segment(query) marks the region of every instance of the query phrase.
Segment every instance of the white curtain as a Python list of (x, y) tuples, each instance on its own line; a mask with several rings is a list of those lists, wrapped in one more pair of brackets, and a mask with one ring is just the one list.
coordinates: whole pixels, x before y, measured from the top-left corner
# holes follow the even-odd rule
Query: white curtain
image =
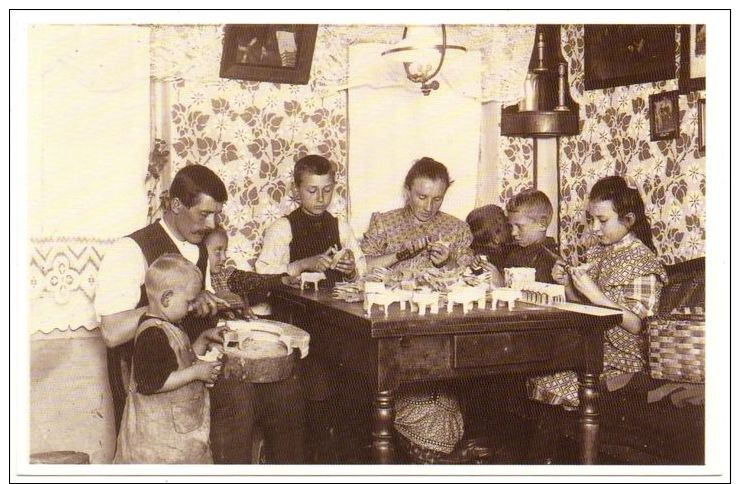
[(110, 241), (143, 225), (146, 220), (146, 197), (143, 184), (149, 153), (149, 28), (136, 26), (48, 25), (30, 26), (28, 41), (29, 53), (28, 86), (29, 108), (28, 178), (30, 254), (30, 331), (97, 325), (92, 307), (96, 273), (102, 256)]
[(481, 107), (480, 53), (476, 51), (464, 53), (450, 51), (446, 57), (442, 71), (437, 78), (441, 86), (426, 97), (421, 92), (419, 86), (406, 79), (402, 64), (388, 60), (380, 54), (392, 46), (385, 44), (357, 44), (349, 47), (349, 151), (348, 172), (350, 205), (349, 210), (351, 225), (358, 236), (365, 233), (372, 212), (389, 210), (403, 206), (403, 180), (413, 161), (424, 156), (432, 157), (446, 165), (454, 182), (448, 191), (442, 210), (463, 219), (475, 205), (480, 141)]

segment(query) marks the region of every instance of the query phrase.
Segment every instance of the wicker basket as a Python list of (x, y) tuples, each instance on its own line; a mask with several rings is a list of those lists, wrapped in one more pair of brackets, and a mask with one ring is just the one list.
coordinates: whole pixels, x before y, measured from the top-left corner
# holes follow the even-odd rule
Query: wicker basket
[(649, 359), (650, 373), (653, 378), (679, 382), (704, 383), (705, 339), (705, 316), (701, 314), (667, 314), (648, 318), (649, 350)]

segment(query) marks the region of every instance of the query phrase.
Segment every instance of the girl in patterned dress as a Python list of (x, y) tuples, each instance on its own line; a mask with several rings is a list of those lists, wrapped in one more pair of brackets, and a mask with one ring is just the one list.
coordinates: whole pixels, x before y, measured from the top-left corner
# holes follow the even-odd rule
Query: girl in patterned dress
[[(604, 369), (600, 379), (611, 390), (618, 389), (629, 381), (629, 375), (644, 370), (643, 338), (644, 334), (642, 321), (657, 311), (661, 289), (667, 278), (667, 274), (656, 256), (649, 222), (645, 214), (644, 202), (636, 188), (630, 188), (622, 177), (613, 176), (600, 179), (590, 191), (588, 210), (592, 232), (598, 239), (598, 244), (587, 251), (587, 264), (568, 268), (560, 261), (553, 267), (552, 276), (558, 283), (566, 286), (566, 293), (569, 300), (619, 309), (623, 311), (623, 322), (604, 333)], [(575, 372), (569, 371), (530, 379), (527, 383), (528, 397), (550, 404), (573, 408), (579, 405), (577, 376)]]

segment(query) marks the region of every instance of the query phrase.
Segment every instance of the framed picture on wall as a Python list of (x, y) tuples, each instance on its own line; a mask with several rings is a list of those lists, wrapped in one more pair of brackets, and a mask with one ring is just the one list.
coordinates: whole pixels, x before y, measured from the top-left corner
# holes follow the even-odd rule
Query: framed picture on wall
[(679, 89), (682, 94), (705, 89), (706, 69), (706, 25), (702, 24), (698, 25), (681, 25), (680, 30), (681, 44), (679, 74)]
[(655, 141), (678, 138), (679, 126), (678, 90), (649, 95), (649, 112), (651, 140)]
[(706, 98), (698, 99), (698, 149), (701, 156), (705, 155), (706, 149)]
[(307, 84), (309, 79), (318, 25), (278, 24), (231, 24), (225, 26), (220, 71), (221, 78), (295, 84)]
[(586, 90), (590, 90), (671, 79), (676, 78), (675, 55), (675, 25), (630, 25), (604, 24), (602, 25), (585, 25), (584, 29), (584, 81)]

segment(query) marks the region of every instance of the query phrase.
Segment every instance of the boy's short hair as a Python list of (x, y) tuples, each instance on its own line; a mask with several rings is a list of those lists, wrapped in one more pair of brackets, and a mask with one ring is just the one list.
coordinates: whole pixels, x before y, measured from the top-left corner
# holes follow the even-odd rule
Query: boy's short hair
[(215, 236), (222, 236), (227, 242), (229, 239), (228, 234), (222, 226), (218, 225), (206, 235), (203, 240), (204, 244), (207, 244), (210, 239)]
[(507, 213), (518, 212), (523, 213), (530, 218), (546, 226), (550, 225), (553, 215), (553, 207), (548, 197), (541, 191), (534, 189), (527, 189), (512, 197), (507, 203), (506, 207)]
[(325, 157), (317, 155), (308, 155), (301, 158), (295, 163), (294, 170), (294, 182), (296, 187), (300, 186), (304, 174), (323, 175), (329, 174), (334, 178), (336, 174), (336, 165)]
[(156, 300), (160, 294), (169, 289), (178, 289), (183, 287), (189, 282), (191, 277), (197, 277), (200, 281), (202, 274), (199, 268), (180, 254), (172, 253), (167, 253), (162, 255), (153, 262), (146, 271), (145, 280), (145, 285), (147, 296), (150, 300)]

